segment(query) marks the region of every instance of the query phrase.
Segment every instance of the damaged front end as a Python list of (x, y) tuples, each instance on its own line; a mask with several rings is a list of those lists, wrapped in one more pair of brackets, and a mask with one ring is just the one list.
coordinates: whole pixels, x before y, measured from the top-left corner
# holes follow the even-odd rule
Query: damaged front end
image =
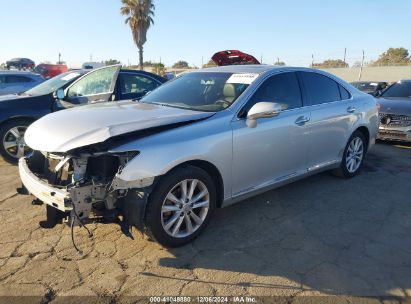
[(125, 181), (121, 179), (121, 171), (131, 159), (138, 156), (139, 152), (135, 151), (120, 153), (116, 153), (89, 151), (83, 149), (64, 153), (50, 153), (35, 151), (28, 157), (20, 159), (19, 166), (20, 175), (25, 189), (39, 200), (47, 205), (48, 222), (64, 219), (73, 225), (83, 225), (89, 217), (98, 218), (104, 218), (112, 220), (122, 217), (122, 221), (127, 227), (134, 226), (142, 230), (146, 203), (149, 193), (154, 182), (154, 178), (132, 181)]

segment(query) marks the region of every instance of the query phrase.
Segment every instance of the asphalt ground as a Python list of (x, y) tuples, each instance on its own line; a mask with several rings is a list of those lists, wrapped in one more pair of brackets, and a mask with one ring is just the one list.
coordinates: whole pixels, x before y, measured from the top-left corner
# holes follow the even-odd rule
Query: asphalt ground
[(411, 145), (400, 146), (390, 143), (379, 143), (368, 153), (361, 174), (350, 180), (339, 179), (325, 172), (216, 211), (208, 228), (193, 244), (177, 249), (166, 249), (144, 237), (134, 229), (132, 238), (124, 234), (117, 223), (93, 223), (88, 225), (94, 235), (90, 240), (84, 229), (76, 228), (76, 241), (85, 253), (81, 257), (72, 246), (69, 226), (59, 225), (52, 229), (42, 229), (38, 223), (45, 219), (45, 207), (31, 205), (32, 197), (18, 195), (15, 190), (20, 184), (17, 169), (0, 159), (0, 303), (7, 296), (23, 295), (34, 296), (29, 302), (48, 303), (75, 296), (89, 296), (93, 299), (111, 299), (128, 302), (134, 296), (167, 296), (174, 295), (197, 296), (274, 296), (289, 303), (337, 295), (339, 300), (354, 296), (371, 302), (402, 301), (411, 295)]

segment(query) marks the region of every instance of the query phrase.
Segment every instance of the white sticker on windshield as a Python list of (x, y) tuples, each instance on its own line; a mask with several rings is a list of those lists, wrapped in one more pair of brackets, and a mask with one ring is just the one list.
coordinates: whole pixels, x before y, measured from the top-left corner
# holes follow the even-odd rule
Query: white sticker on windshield
[(65, 81), (69, 81), (76, 77), (80, 75), (79, 73), (71, 73), (67, 75), (61, 78), (61, 79)]
[(260, 74), (248, 73), (243, 73), (239, 74), (232, 74), (230, 78), (228, 79), (226, 83), (239, 84), (251, 84), (259, 75)]

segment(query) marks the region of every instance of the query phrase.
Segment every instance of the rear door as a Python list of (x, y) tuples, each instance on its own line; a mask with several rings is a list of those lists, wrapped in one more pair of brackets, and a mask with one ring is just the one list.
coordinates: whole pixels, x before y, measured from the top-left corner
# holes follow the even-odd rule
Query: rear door
[(90, 72), (76, 81), (64, 91), (66, 96), (64, 100), (74, 105), (79, 105), (96, 102), (105, 102), (115, 100), (114, 91), (121, 65), (110, 66), (94, 70)]
[(137, 73), (129, 72), (120, 72), (119, 81), (119, 90), (120, 95), (118, 99), (120, 100), (135, 99), (139, 99), (149, 92), (161, 85), (161, 83), (153, 78), (147, 75)]
[(302, 79), (303, 85), (311, 114), (311, 119), (308, 125), (309, 129), (308, 138), (308, 169), (313, 170), (340, 161), (349, 135), (348, 133), (356, 119), (355, 116), (355, 108), (349, 92), (334, 80), (322, 74), (314, 72), (299, 72)]

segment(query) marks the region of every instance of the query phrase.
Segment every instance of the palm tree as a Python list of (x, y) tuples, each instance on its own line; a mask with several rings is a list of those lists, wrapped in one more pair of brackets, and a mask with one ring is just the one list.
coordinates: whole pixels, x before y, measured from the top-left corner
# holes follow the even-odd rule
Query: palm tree
[(143, 46), (147, 39), (147, 32), (149, 28), (154, 22), (153, 20), (155, 7), (152, 0), (121, 0), (123, 5), (120, 10), (120, 12), (123, 16), (127, 16), (125, 23), (129, 25), (131, 29), (134, 41), (138, 48), (139, 52), (139, 67), (141, 71), (143, 68)]

